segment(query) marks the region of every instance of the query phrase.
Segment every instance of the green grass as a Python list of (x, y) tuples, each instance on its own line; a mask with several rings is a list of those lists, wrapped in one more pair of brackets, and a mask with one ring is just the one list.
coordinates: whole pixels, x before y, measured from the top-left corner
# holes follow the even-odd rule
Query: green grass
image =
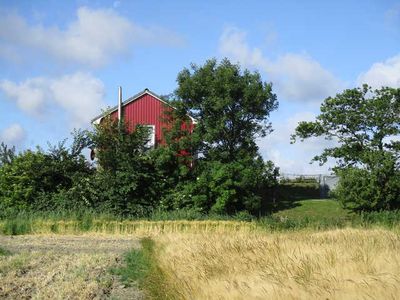
[(339, 202), (335, 200), (327, 199), (311, 199), (305, 200), (295, 201), (292, 208), (287, 209), (279, 211), (273, 214), (274, 216), (283, 217), (291, 219), (301, 219), (306, 217), (311, 219), (344, 218), (349, 217), (350, 212), (342, 208)]
[(5, 220), (0, 232), (6, 235), (13, 235), (28, 234), (32, 232), (32, 219), (30, 218), (18, 217), (14, 218), (9, 218)]
[(0, 247), (0, 257), (3, 256), (7, 256), (11, 255), (11, 252), (5, 249)]
[[(133, 249), (124, 255), (124, 265), (118, 268), (111, 269), (111, 272), (116, 275), (120, 276), (122, 282), (130, 287), (134, 283), (142, 284), (149, 275), (152, 263), (148, 254), (149, 250), (152, 246), (151, 241), (141, 240), (142, 248), (140, 249)], [(143, 249), (143, 244), (146, 246)]]
[[(271, 215), (258, 220), (259, 225), (269, 230), (279, 230), (298, 230), (307, 228), (319, 230), (322, 229), (352, 227), (360, 227), (364, 226), (363, 219), (358, 215), (353, 214), (342, 208), (336, 200), (326, 199), (309, 199), (303, 200), (292, 201), (284, 203), (285, 208), (277, 211)], [(367, 225), (373, 225), (372, 221)]]
[(118, 268), (111, 269), (111, 273), (120, 276), (122, 282), (128, 286), (137, 283), (141, 289), (145, 292), (150, 299), (175, 299), (174, 295), (176, 294), (171, 288), (166, 281), (163, 272), (159, 267), (156, 260), (155, 251), (155, 242), (149, 238), (143, 238), (141, 241), (141, 249), (133, 249), (126, 254), (124, 260), (124, 265)]

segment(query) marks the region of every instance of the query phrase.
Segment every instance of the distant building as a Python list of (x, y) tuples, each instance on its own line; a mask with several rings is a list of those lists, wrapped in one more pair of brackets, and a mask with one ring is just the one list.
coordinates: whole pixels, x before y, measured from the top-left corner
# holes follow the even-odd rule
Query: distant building
[[(171, 124), (166, 121), (166, 111), (175, 109), (169, 103), (163, 100), (159, 96), (148, 89), (146, 89), (122, 102), (122, 92), (120, 87), (119, 94), (119, 104), (93, 119), (91, 124), (100, 124), (105, 117), (110, 116), (114, 119), (119, 119), (123, 117), (124, 121), (130, 130), (134, 130), (137, 125), (145, 126), (150, 128), (149, 146), (154, 147), (165, 144), (164, 129), (170, 129)], [(190, 124), (188, 130), (192, 131), (196, 122), (193, 118), (189, 116), (190, 120)]]

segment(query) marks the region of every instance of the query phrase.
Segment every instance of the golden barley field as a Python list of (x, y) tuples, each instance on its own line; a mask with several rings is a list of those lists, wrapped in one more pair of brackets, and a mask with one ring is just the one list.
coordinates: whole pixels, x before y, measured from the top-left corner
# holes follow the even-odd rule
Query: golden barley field
[(320, 232), (258, 233), (180, 233), (159, 235), (154, 238), (158, 245), (157, 260), (177, 298), (186, 299), (400, 299), (400, 237), (398, 233), (382, 229), (343, 229)]
[(350, 228), (320, 231), (312, 229), (274, 232), (255, 227), (252, 223), (228, 221), (170, 221), (166, 222), (118, 223), (111, 226), (94, 226), (90, 231), (79, 234), (74, 225), (57, 224), (57, 234), (50, 233), (50, 226), (54, 230), (54, 224), (43, 224), (32, 230), (34, 234), (11, 237), (0, 235), (0, 247), (12, 251), (12, 255), (0, 257), (0, 298), (22, 299), (140, 299), (144, 295), (141, 291), (120, 286), (120, 281), (107, 270), (120, 263), (124, 252), (139, 246), (139, 238), (150, 237), (154, 242), (153, 260), (157, 265), (163, 281), (159, 288), (170, 290), (165, 294), (174, 299), (400, 299), (400, 230), (379, 228)]

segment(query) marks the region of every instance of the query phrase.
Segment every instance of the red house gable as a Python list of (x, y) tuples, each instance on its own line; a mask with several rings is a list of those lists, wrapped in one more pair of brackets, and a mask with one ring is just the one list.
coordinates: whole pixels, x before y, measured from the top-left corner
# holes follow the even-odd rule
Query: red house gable
[[(165, 139), (163, 135), (163, 130), (164, 128), (168, 129), (170, 125), (165, 122), (165, 112), (174, 108), (169, 104), (163, 100), (157, 95), (146, 88), (145, 90), (130, 98), (122, 102), (122, 114), (125, 121), (128, 125), (130, 130), (134, 130), (137, 125), (150, 126), (154, 129), (154, 139), (155, 145), (165, 143)], [(116, 106), (92, 120), (92, 124), (99, 124), (103, 118), (109, 115), (113, 118), (118, 119), (118, 106)], [(194, 119), (190, 117), (192, 125), (195, 123)]]

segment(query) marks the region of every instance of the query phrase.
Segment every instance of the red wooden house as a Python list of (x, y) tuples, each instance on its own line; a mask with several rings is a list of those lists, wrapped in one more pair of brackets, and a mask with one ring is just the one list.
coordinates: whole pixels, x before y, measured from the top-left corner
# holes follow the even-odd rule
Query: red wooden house
[[(163, 129), (169, 129), (170, 124), (165, 121), (165, 112), (174, 108), (170, 104), (163, 100), (159, 96), (148, 89), (147, 88), (141, 92), (131, 97), (124, 101), (122, 101), (122, 92), (120, 87), (119, 90), (119, 104), (93, 119), (91, 124), (97, 124), (101, 123), (102, 119), (109, 115), (113, 118), (121, 119), (122, 115), (124, 120), (128, 125), (130, 130), (134, 130), (137, 125), (148, 126), (151, 130), (149, 145), (154, 147), (165, 143), (165, 139)], [(196, 122), (193, 118), (189, 116), (190, 122), (189, 130), (192, 130)]]

